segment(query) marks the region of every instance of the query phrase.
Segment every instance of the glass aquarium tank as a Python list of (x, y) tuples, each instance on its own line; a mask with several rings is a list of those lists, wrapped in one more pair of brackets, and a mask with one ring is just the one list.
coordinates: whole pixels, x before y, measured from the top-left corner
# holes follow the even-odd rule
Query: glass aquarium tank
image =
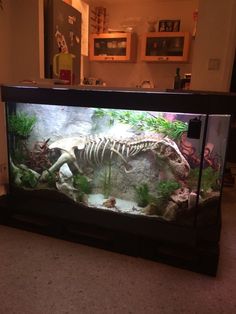
[[(202, 211), (206, 211), (208, 216), (209, 206), (216, 206), (220, 196), (225, 149), (227, 141), (227, 128), (229, 121), (229, 116), (210, 116), (208, 123), (209, 127), (206, 136), (206, 143), (203, 149), (203, 132), (206, 121), (206, 116), (201, 114), (185, 114), (165, 112), (111, 109), (16, 103), (7, 106), (10, 167), (11, 186), (16, 189), (23, 189), (32, 193), (37, 190), (37, 195), (41, 192), (43, 197), (51, 193), (57, 193), (62, 194), (76, 204), (81, 204), (86, 207), (94, 207), (102, 210), (133, 215), (152, 216), (166, 221), (192, 224), (194, 220), (197, 203)], [(200, 167), (203, 154), (203, 166), (199, 183)], [(212, 220), (216, 219), (213, 214)]]
[[(160, 255), (161, 250), (157, 243), (165, 243), (196, 247), (196, 236), (203, 227), (203, 242), (205, 237), (218, 247), (220, 224), (220, 204), (224, 166), (230, 120), (230, 113), (206, 112), (200, 107), (190, 108), (187, 113), (185, 104), (182, 109), (179, 103), (194, 99), (194, 95), (182, 95), (182, 100), (172, 107), (172, 93), (153, 93), (153, 100), (149, 97), (151, 93), (136, 91), (123, 93), (120, 100), (115, 97), (117, 91), (93, 90), (71, 90), (56, 88), (29, 88), (12, 87), (20, 96), (8, 96), (8, 87), (3, 88), (3, 96), (6, 106), (9, 170), (9, 189), (8, 198), (15, 201), (16, 212), (56, 217), (67, 221), (66, 228), (70, 229), (68, 222), (78, 229), (85, 223), (90, 231), (93, 225), (108, 232), (108, 243), (112, 242), (114, 230), (123, 234), (121, 238), (131, 237), (133, 242), (127, 251), (133, 251), (139, 241), (139, 255), (150, 255), (146, 246), (155, 241), (151, 248)], [(196, 264), (196, 253), (191, 253), (194, 259), (191, 263)], [(208, 232), (214, 228), (213, 236), (208, 237)], [(142, 98), (142, 104), (132, 105)], [(116, 250), (113, 244), (107, 248)], [(167, 255), (176, 255), (171, 251)], [(56, 97), (51, 97), (52, 90)], [(215, 257), (218, 261), (218, 250)], [(170, 103), (170, 109), (165, 103)], [(31, 95), (36, 93), (37, 97)]]

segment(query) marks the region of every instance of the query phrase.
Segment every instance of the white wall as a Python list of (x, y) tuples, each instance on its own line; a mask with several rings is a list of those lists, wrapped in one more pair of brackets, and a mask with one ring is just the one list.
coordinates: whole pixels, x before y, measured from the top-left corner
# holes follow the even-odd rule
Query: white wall
[(39, 9), (38, 0), (13, 0), (12, 3), (12, 19), (11, 23), (13, 40), (12, 49), (12, 56), (11, 65), (13, 70), (12, 77), (13, 81), (17, 81), (26, 79), (33, 80), (37, 80), (40, 76), (40, 63), (39, 58), (40, 54), (39, 43)]
[[(40, 46), (40, 33), (42, 36), (42, 28), (39, 32), (39, 26), (42, 21), (39, 17), (39, 4), (41, 0), (3, 0), (4, 11), (0, 11), (0, 37), (1, 41), (0, 58), (0, 84), (7, 83), (16, 83), (22, 80), (37, 80), (40, 76), (40, 67), (42, 67), (42, 58)], [(6, 142), (5, 125), (5, 118), (4, 107), (2, 103), (0, 103), (0, 182), (3, 183), (7, 181), (7, 172), (2, 170), (3, 168), (2, 164), (7, 164)]]
[[(220, 91), (229, 91), (232, 69), (236, 45), (236, 0), (200, 0), (199, 5), (199, 16), (196, 39), (194, 50), (194, 61), (192, 71), (192, 78), (191, 89), (199, 90)], [(220, 62), (219, 69), (213, 70), (208, 69), (209, 59), (218, 59)]]
[(42, 4), (43, 0), (3, 0), (4, 10), (0, 12), (0, 36), (1, 40), (0, 59), (0, 83), (11, 82), (11, 83), (18, 82), (25, 79), (39, 79), (42, 65), (42, 53), (43, 49), (42, 44), (42, 10), (40, 11), (40, 3)]
[[(72, 2), (71, 3), (71, 4), (74, 8), (82, 13), (82, 17), (81, 36), (82, 36), (81, 41), (81, 53), (82, 51), (81, 60), (81, 70), (80, 68), (81, 81), (83, 81), (83, 77), (88, 77), (90, 74), (90, 68), (88, 54), (88, 48), (89, 28), (88, 30), (89, 22), (89, 0), (72, 0), (66, 3)], [(88, 16), (87, 16), (86, 11), (88, 12)], [(83, 14), (86, 14), (86, 16), (83, 16)], [(82, 46), (85, 45), (85, 47)]]

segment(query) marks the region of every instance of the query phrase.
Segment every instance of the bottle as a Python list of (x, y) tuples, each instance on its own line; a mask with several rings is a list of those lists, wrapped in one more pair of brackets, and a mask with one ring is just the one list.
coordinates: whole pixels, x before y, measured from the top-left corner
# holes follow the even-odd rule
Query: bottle
[(174, 78), (174, 89), (181, 89), (181, 79), (180, 72), (180, 68), (176, 68), (176, 74)]

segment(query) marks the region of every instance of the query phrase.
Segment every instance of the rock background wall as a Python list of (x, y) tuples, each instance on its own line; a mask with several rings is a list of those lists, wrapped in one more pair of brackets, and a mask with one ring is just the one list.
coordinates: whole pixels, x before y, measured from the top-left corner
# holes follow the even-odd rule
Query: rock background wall
[(18, 104), (17, 110), (22, 111), (27, 114), (31, 116), (33, 115), (37, 117), (37, 121), (29, 139), (29, 146), (32, 146), (37, 141), (41, 141), (46, 140), (50, 137), (50, 143), (58, 139), (66, 137), (71, 137), (81, 135), (88, 135), (91, 131), (91, 117), (94, 109), (88, 108), (83, 108), (63, 106), (49, 105), (27, 104)]

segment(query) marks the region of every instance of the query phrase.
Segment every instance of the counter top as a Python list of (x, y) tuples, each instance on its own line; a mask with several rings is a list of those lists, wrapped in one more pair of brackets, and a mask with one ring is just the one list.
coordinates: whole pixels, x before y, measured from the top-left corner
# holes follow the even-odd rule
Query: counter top
[(173, 91), (175, 90), (160, 91), (156, 89), (142, 88), (121, 88), (86, 86), (52, 85), (22, 84), (16, 85), (2, 85), (1, 88), (2, 101), (11, 102), (66, 105), (71, 106), (79, 106), (109, 108), (126, 109), (163, 111), (187, 113), (210, 114), (236, 114), (236, 94), (199, 91)]

